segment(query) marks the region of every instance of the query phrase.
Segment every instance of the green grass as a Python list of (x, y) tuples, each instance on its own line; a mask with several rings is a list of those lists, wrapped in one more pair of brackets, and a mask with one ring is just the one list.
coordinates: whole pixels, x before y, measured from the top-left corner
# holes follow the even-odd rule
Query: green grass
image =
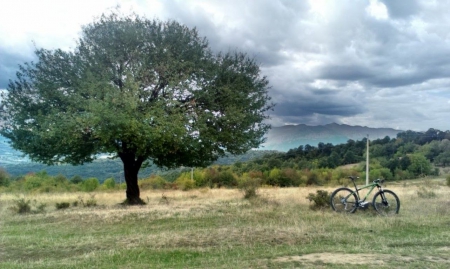
[[(436, 194), (432, 199), (416, 195), (422, 183), (411, 185), (400, 184), (387, 186), (399, 195), (401, 202), (400, 215), (392, 217), (382, 217), (369, 210), (349, 215), (337, 214), (329, 210), (313, 211), (309, 209), (308, 193), (315, 193), (318, 188), (282, 188), (262, 189), (260, 198), (243, 199), (243, 194), (237, 190), (195, 190), (187, 192), (173, 191), (163, 193), (155, 191), (143, 193), (142, 198), (148, 201), (148, 205), (128, 208), (118, 205), (123, 197), (123, 192), (96, 194), (98, 207), (72, 207), (58, 211), (53, 205), (59, 202), (72, 200), (79, 194), (49, 195), (40, 195), (29, 198), (48, 204), (47, 213), (18, 215), (8, 209), (15, 197), (4, 194), (0, 196), (0, 268), (446, 268), (450, 267), (450, 188), (439, 182), (428, 188)], [(161, 203), (162, 194), (167, 197), (167, 203)]]

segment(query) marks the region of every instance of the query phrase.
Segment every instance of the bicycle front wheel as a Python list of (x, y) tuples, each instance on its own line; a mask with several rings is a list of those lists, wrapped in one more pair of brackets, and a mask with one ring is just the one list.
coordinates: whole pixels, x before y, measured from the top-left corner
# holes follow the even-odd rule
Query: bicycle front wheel
[(400, 201), (397, 195), (393, 192), (389, 190), (384, 190), (375, 194), (373, 200), (373, 206), (377, 212), (381, 215), (385, 215), (386, 216), (391, 215), (398, 214), (400, 207)]
[(358, 200), (356, 195), (351, 189), (347, 188), (343, 187), (345, 188), (340, 188), (335, 190), (331, 195), (331, 206), (334, 211), (338, 212), (353, 213), (356, 211), (357, 207), (357, 202)]

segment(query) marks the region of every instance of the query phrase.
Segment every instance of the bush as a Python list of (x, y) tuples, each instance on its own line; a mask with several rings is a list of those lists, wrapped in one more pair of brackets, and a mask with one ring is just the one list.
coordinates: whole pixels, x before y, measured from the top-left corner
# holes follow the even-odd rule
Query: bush
[(20, 199), (13, 200), (14, 206), (10, 208), (10, 209), (19, 214), (22, 214), (31, 213), (31, 200), (27, 200), (24, 198), (18, 198)]
[(161, 189), (166, 188), (167, 183), (168, 183), (165, 179), (160, 176), (154, 175), (153, 175), (149, 178), (142, 180), (139, 181), (139, 187), (142, 189)]
[(450, 187), (450, 176), (449, 174), (446, 178), (446, 185)]
[(316, 194), (310, 193), (307, 197), (307, 199), (313, 204), (310, 204), (310, 209), (315, 210), (319, 210), (327, 208), (330, 206), (330, 202), (331, 198), (330, 194), (328, 194), (328, 192), (324, 190), (317, 190)]
[(107, 189), (114, 189), (116, 185), (115, 179), (113, 178), (109, 178), (107, 179), (103, 182), (103, 186)]
[(89, 178), (87, 179), (81, 183), (81, 189), (86, 192), (91, 192), (98, 188), (100, 184), (97, 178)]
[(77, 176), (72, 177), (70, 180), (71, 183), (74, 184), (78, 184), (83, 182), (83, 180), (81, 176), (75, 175)]
[(261, 185), (262, 181), (260, 178), (256, 178), (246, 177), (239, 182), (238, 186), (240, 190), (244, 192), (244, 198), (247, 199), (253, 198), (258, 196), (258, 195), (257, 191)]
[(237, 186), (237, 182), (236, 178), (232, 172), (228, 170), (224, 170), (226, 171), (220, 171), (217, 178), (212, 182), (218, 186), (219, 188), (223, 186), (228, 187), (233, 187)]
[(182, 175), (180, 177), (176, 179), (174, 183), (178, 186), (181, 190), (186, 191), (194, 188), (195, 184), (195, 182), (194, 180)]
[(62, 202), (60, 203), (56, 203), (55, 207), (56, 207), (57, 210), (65, 209), (70, 207), (70, 203), (66, 202)]
[(35, 213), (42, 213), (45, 211), (46, 205), (47, 204), (41, 203), (38, 204), (36, 200), (31, 201), (31, 200), (23, 198), (19, 198), (15, 200), (13, 200), (14, 205), (10, 208), (13, 212), (20, 214)]

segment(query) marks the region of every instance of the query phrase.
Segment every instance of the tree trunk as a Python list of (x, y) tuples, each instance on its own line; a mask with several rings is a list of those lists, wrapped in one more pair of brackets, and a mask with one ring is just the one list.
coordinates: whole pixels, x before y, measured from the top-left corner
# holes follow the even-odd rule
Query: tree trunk
[(120, 157), (123, 163), (124, 167), (124, 171), (125, 181), (127, 186), (126, 193), (126, 200), (123, 204), (134, 205), (140, 205), (145, 204), (140, 197), (140, 192), (138, 184), (138, 173), (144, 160), (142, 157), (136, 157), (134, 153), (119, 153), (119, 157)]

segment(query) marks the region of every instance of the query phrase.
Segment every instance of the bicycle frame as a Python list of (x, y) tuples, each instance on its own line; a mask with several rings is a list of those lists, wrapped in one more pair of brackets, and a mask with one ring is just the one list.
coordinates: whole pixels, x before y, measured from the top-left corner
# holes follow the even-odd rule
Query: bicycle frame
[[(357, 199), (358, 197), (358, 202), (362, 202), (366, 201), (366, 200), (375, 188), (378, 187), (379, 190), (382, 190), (381, 184), (380, 186), (378, 182), (374, 182), (368, 185), (365, 185), (359, 188), (357, 186), (355, 182), (355, 180), (352, 180), (353, 183), (356, 191)], [(365, 196), (363, 200), (361, 200), (359, 193), (360, 190), (367, 189), (367, 188), (371, 188), (370, 189)], [(350, 195), (347, 197), (346, 197), (347, 199)]]

